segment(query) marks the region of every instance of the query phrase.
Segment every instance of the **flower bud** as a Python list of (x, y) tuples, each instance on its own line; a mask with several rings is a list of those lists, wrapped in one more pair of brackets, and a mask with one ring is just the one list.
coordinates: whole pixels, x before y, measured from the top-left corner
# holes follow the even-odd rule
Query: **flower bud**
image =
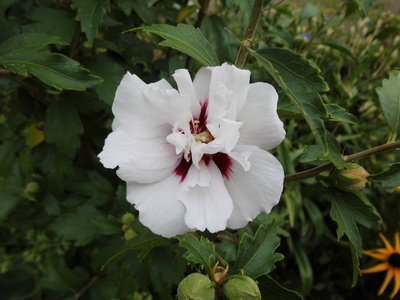
[(129, 229), (124, 232), (124, 236), (125, 240), (129, 240), (133, 238), (137, 235), (137, 233), (131, 229)]
[(190, 299), (195, 300), (211, 300), (215, 299), (215, 291), (212, 283), (210, 279), (204, 275), (199, 273), (192, 273), (183, 279), (180, 283), (178, 287), (178, 300), (186, 300)]
[(123, 224), (128, 226), (135, 220), (135, 216), (131, 213), (128, 212), (126, 213), (122, 216), (121, 220)]
[(350, 164), (346, 164), (346, 167), (338, 169), (338, 168), (333, 169), (330, 174), (331, 184), (336, 187), (342, 190), (352, 192), (357, 191), (365, 187), (367, 181), (367, 177), (369, 174), (363, 167), (357, 164), (353, 163), (348, 163)]
[(241, 275), (233, 275), (228, 278), (226, 282), (222, 287), (222, 290), (227, 299), (231, 300), (235, 300), (246, 299), (246, 300), (261, 299), (261, 294), (259, 289), (255, 281), (251, 278), (247, 276)]
[(36, 182), (32, 181), (27, 184), (25, 188), (26, 192), (33, 194), (37, 193), (38, 191), (39, 193), (40, 185)]

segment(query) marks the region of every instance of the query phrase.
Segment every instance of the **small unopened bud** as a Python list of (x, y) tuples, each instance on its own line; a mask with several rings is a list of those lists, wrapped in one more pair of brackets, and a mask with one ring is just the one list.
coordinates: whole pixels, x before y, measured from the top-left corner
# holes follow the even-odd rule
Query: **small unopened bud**
[(228, 277), (226, 283), (222, 286), (222, 290), (227, 299), (232, 300), (246, 299), (247, 300), (256, 300), (261, 299), (261, 294), (259, 289), (255, 281), (251, 278), (247, 276), (241, 275), (235, 275)]
[(25, 188), (26, 192), (33, 194), (38, 193), (40, 189), (40, 185), (36, 182), (32, 181), (27, 184)]
[(349, 163), (343, 168), (337, 169), (332, 170), (331, 175), (330, 173), (331, 184), (336, 187), (342, 190), (351, 192), (360, 190), (360, 189), (364, 188), (367, 182), (367, 177), (369, 174), (363, 167), (357, 164), (353, 163)]
[(126, 213), (122, 216), (121, 220), (123, 224), (128, 226), (135, 220), (135, 216), (131, 213), (128, 212)]
[(192, 273), (183, 279), (180, 283), (178, 287), (178, 300), (211, 300), (215, 299), (215, 294), (214, 285), (209, 278), (202, 274), (198, 273)]
[(129, 229), (124, 232), (124, 236), (125, 240), (129, 240), (133, 238), (137, 235), (137, 233), (131, 229)]

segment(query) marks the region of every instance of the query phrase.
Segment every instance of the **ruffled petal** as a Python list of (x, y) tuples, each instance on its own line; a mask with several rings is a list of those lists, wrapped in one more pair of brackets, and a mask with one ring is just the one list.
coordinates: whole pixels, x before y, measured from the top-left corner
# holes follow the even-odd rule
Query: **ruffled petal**
[(188, 98), (181, 95), (164, 80), (147, 85), (139, 77), (128, 72), (123, 78), (117, 90), (112, 109), (116, 119), (113, 124), (113, 130), (121, 126), (135, 138), (142, 139), (152, 138), (161, 136), (166, 137), (171, 131), (171, 123), (178, 121), (190, 121), (191, 115), (188, 109), (190, 104)]
[(237, 112), (242, 110), (245, 104), (246, 96), (248, 92), (250, 77), (250, 71), (240, 69), (234, 66), (225, 63), (220, 67), (216, 67), (212, 68), (212, 75), (210, 85), (208, 113), (208, 118), (212, 124), (217, 119), (223, 117), (232, 120), (236, 120)]
[(251, 152), (249, 159), (251, 166), (247, 173), (240, 164), (234, 161), (231, 170), (230, 178), (225, 178), (225, 185), (233, 201), (233, 210), (232, 215), (228, 220), (228, 227), (235, 229), (243, 227), (250, 221), (254, 219), (259, 213), (264, 212), (269, 213), (273, 207), (279, 202), (283, 188), (284, 172), (282, 166), (278, 160), (269, 153), (254, 146), (238, 146), (233, 150), (236, 152)]
[(178, 199), (183, 203), (186, 208), (185, 221), (187, 226), (202, 231), (207, 229), (211, 232), (217, 232), (225, 229), (227, 220), (231, 214), (233, 208), (231, 199), (225, 187), (221, 173), (216, 165), (211, 159), (207, 166), (203, 159), (200, 163), (199, 169), (192, 165), (187, 175), (178, 194)]
[(120, 178), (126, 181), (135, 181), (143, 183), (148, 183), (160, 180), (173, 173), (181, 159), (181, 155), (176, 155), (174, 146), (166, 143), (165, 138), (157, 138), (145, 140), (133, 139), (121, 126), (107, 137), (103, 150), (98, 156), (103, 165), (108, 168), (114, 168), (119, 166), (117, 173)]
[(150, 185), (146, 184), (140, 184), (129, 182), (127, 184), (127, 199), (130, 203), (135, 204), (135, 208), (139, 211), (139, 219), (141, 223), (148, 227), (155, 233), (169, 238), (192, 230), (184, 223), (184, 216), (186, 212), (185, 206), (176, 198), (177, 193), (181, 186), (180, 179), (177, 175), (172, 175), (162, 180)]
[[(211, 68), (203, 67), (201, 68), (200, 68), (195, 77), (193, 81), (193, 85), (195, 90), (197, 99), (201, 105), (202, 104), (209, 100), (209, 92), (212, 73)], [(198, 116), (195, 115), (196, 119)]]
[(277, 106), (278, 96), (274, 88), (270, 85), (266, 83), (255, 83), (250, 85), (245, 106), (243, 108), (237, 116), (237, 120), (244, 123), (240, 130), (240, 139), (238, 143), (244, 145), (254, 145), (266, 150), (273, 149), (281, 143), (285, 137), (286, 132), (283, 127), (283, 123), (279, 118), (277, 112)]
[(184, 69), (180, 69), (175, 71), (175, 73), (171, 76), (173, 76), (178, 86), (179, 92), (180, 94), (188, 97), (190, 105), (189, 107), (191, 111), (191, 112), (194, 116), (198, 116), (200, 113), (201, 107), (198, 99), (197, 98), (196, 91), (192, 81), (189, 73), (188, 70)]

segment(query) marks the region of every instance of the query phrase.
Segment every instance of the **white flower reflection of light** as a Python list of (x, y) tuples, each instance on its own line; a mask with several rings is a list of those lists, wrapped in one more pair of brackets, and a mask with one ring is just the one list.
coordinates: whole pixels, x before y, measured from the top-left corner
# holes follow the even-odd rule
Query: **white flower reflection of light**
[(117, 90), (112, 109), (115, 116), (112, 128), (113, 132), (107, 137), (103, 151), (99, 155), (100, 160), (106, 168), (119, 167), (116, 174), (127, 183), (127, 199), (139, 212), (140, 221), (155, 233), (168, 237), (194, 230), (217, 232), (228, 227), (234, 229), (242, 227), (262, 212), (269, 212), (279, 201), (283, 187), (284, 172), (280, 162), (267, 151), (279, 145), (285, 137), (285, 131), (276, 111), (278, 96), (274, 88), (266, 83), (249, 83), (251, 72), (226, 64), (219, 67), (207, 67), (199, 70), (193, 82), (187, 70), (183, 69), (177, 70), (173, 76), (177, 84), (179, 92), (164, 79), (148, 85), (135, 75), (128, 73), (124, 76)]

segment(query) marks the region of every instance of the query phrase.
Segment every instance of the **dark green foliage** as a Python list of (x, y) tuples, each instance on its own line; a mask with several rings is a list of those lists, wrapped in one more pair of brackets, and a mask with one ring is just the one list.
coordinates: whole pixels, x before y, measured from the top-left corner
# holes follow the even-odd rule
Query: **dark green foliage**
[[(111, 128), (113, 118), (111, 108), (120, 79), (129, 71), (148, 83), (164, 78), (172, 84), (171, 75), (178, 68), (189, 67), (192, 75), (202, 66), (214, 66), (224, 62), (234, 63), (240, 45), (233, 36), (242, 38), (249, 21), (254, 1), (225, 0), (212, 2), (198, 26), (199, 6), (208, 1), (196, 1), (187, 6), (188, 1), (102, 0), (0, 0), (0, 299), (136, 299), (174, 299), (179, 282), (190, 273), (201, 272), (214, 281), (216, 271), (227, 270), (227, 276), (242, 274), (256, 280), (263, 297), (267, 299), (341, 299), (375, 299), (377, 277), (364, 276), (353, 289), (362, 268), (368, 266), (361, 256), (362, 250), (378, 247), (378, 227), (389, 233), (398, 232), (400, 227), (398, 192), (394, 188), (400, 185), (399, 154), (395, 151), (364, 159), (361, 164), (371, 175), (367, 187), (356, 194), (329, 187), (328, 172), (319, 173), (305, 180), (286, 183), (280, 204), (269, 214), (263, 213), (240, 230), (226, 230), (217, 234), (189, 233), (170, 239), (156, 235), (140, 223), (137, 211), (126, 200), (125, 184), (116, 175), (114, 170), (107, 170), (100, 164), (97, 157)], [(328, 24), (331, 10), (314, 1), (304, 5), (291, 3), (268, 4), (259, 24), (245, 68), (252, 72), (252, 82), (269, 82), (277, 89), (279, 96), (278, 111), (287, 132), (286, 139), (275, 151), (288, 176), (328, 163), (341, 168), (345, 163), (344, 157), (379, 145), (398, 140), (400, 107), (399, 67), (400, 16), (374, 9), (372, 0), (352, 0), (335, 4), (333, 11), (344, 5)], [(133, 214), (129, 224), (122, 223), (122, 217), (127, 211)]]

